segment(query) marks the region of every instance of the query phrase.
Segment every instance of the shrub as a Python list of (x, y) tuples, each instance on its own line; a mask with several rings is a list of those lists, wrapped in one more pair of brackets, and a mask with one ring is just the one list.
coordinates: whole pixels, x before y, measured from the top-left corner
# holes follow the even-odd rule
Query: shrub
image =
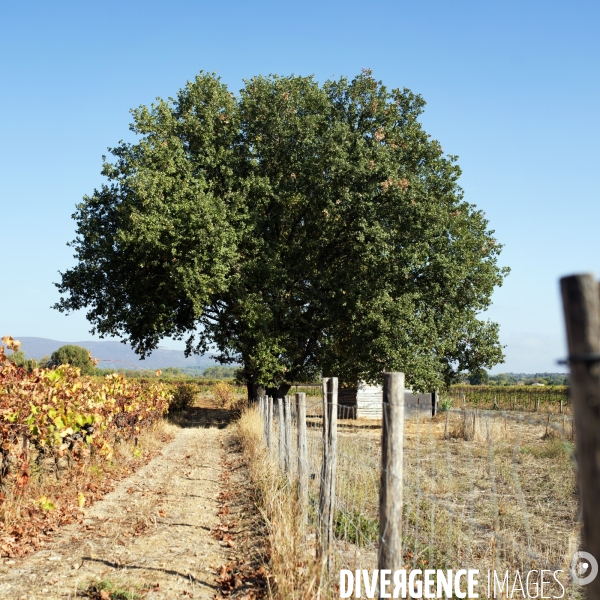
[(219, 406), (223, 408), (229, 408), (235, 399), (234, 390), (231, 385), (226, 382), (219, 382), (213, 386), (213, 394), (216, 401)]
[(452, 407), (452, 398), (448, 397), (442, 397), (440, 403), (439, 408), (441, 412), (445, 412), (450, 410)]
[(197, 392), (197, 387), (192, 383), (180, 383), (172, 386), (172, 399), (169, 405), (169, 409), (171, 412), (183, 410), (194, 404)]

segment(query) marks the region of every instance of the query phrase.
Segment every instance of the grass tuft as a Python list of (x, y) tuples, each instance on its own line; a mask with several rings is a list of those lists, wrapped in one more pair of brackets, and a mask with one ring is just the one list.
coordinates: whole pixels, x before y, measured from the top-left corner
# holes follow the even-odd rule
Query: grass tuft
[(95, 600), (141, 600), (142, 596), (130, 586), (124, 586), (124, 584), (119, 582), (114, 582), (108, 579), (105, 579), (100, 581), (91, 583), (85, 588), (80, 591), (80, 595)]

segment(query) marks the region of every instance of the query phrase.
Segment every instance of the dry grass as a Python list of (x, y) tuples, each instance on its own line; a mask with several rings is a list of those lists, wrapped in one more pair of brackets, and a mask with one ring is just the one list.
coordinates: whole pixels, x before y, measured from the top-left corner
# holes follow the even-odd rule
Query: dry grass
[[(577, 520), (578, 502), (574, 465), (571, 420), (562, 416), (510, 414), (507, 418), (498, 412), (458, 412), (405, 421), (403, 543), (406, 564), (415, 568), (463, 568), (526, 570), (537, 568), (561, 568), (567, 573), (572, 553), (578, 545), (580, 526)], [(381, 430), (355, 423), (343, 422), (338, 431), (338, 463), (336, 491), (338, 510), (336, 534), (338, 538), (337, 563), (346, 568), (376, 568)], [(316, 477), (311, 482), (311, 493), (317, 498), (321, 456), (320, 429), (316, 421), (309, 429), (309, 462)], [(571, 590), (566, 596), (576, 596), (578, 592)]]
[(269, 595), (274, 598), (297, 599), (315, 598), (318, 594), (319, 582), (318, 570), (314, 557), (314, 545), (302, 524), (298, 522), (294, 487), (280, 472), (276, 462), (269, 456), (262, 440), (263, 425), (260, 416), (254, 407), (244, 411), (236, 425), (236, 436), (246, 456), (250, 476), (257, 492), (257, 503), (267, 528), (270, 551), (270, 569), (273, 577)]
[[(577, 545), (579, 534), (577, 493), (569, 422), (564, 433), (560, 417), (558, 430), (544, 417), (537, 422), (503, 417), (497, 413), (457, 413), (418, 420), (407, 420), (405, 424), (405, 447), (403, 533), (404, 560), (413, 568), (469, 568), (525, 571), (536, 568), (558, 568), (568, 572), (571, 555)], [(380, 467), (380, 432), (357, 428), (351, 433), (339, 433), (338, 481), (337, 486), (338, 503), (348, 522), (346, 529), (338, 532), (340, 539), (339, 560), (349, 568), (375, 568), (377, 537), (370, 532), (369, 524), (378, 519), (378, 490)], [(351, 545), (363, 531), (363, 549)]]
[[(404, 448), (403, 543), (406, 568), (478, 568), (481, 574), (491, 570), (563, 569), (563, 583), (569, 581), (568, 570), (571, 557), (579, 542), (578, 501), (573, 454), (573, 435), (570, 416), (560, 415), (468, 410), (443, 413), (433, 418), (414, 416), (405, 420)], [(381, 466), (381, 422), (341, 420), (338, 427), (338, 463), (337, 467), (335, 532), (337, 539), (334, 559), (335, 569), (376, 569), (378, 534), (379, 485)], [(262, 481), (262, 500), (274, 526), (273, 545), (283, 548), (280, 555), (303, 560), (292, 537), (297, 534), (293, 528), (293, 494), (277, 468), (277, 421), (273, 433), (275, 442), (272, 458), (268, 458), (262, 443), (262, 423), (257, 413), (251, 413), (259, 472), (255, 476)], [(322, 454), (321, 422), (316, 401), (310, 408), (308, 420), (309, 486), (312, 532), (316, 522)], [(286, 571), (292, 560), (286, 558), (278, 576), (294, 580), (294, 593), (284, 597), (299, 597), (301, 585), (311, 584), (310, 578), (300, 581)], [(322, 594), (333, 593), (335, 582), (321, 583)], [(578, 590), (567, 586), (565, 597), (578, 598)], [(280, 517), (280, 510), (288, 511), (288, 517)], [(294, 444), (292, 464), (296, 461)]]

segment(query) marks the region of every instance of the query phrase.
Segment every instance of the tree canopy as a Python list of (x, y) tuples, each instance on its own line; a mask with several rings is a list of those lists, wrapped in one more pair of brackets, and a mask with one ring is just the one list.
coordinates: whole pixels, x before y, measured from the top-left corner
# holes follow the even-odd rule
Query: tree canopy
[(122, 143), (112, 149), (113, 161), (104, 160), (102, 173), (108, 181), (76, 207), (75, 266), (61, 274), (59, 311), (86, 309), (95, 333), (126, 338), (143, 357), (152, 351), (165, 335), (186, 340), (188, 352), (214, 351), (222, 364), (240, 363), (251, 395), (256, 385), (285, 388), (290, 382), (311, 380), (320, 373), (339, 376), (342, 381), (378, 380), (385, 369), (405, 371), (408, 384), (423, 391), (450, 383), (457, 374), (491, 366), (503, 360), (497, 325), (479, 318), (508, 271), (497, 264), (500, 247), (482, 212), (464, 200), (455, 156), (443, 154), (441, 145), (425, 132), (418, 119), (426, 103), (409, 90), (389, 90), (366, 70), (352, 80), (343, 78), (320, 85), (311, 77), (254, 77), (234, 96), (215, 74), (201, 73), (173, 98), (133, 110), (132, 131), (140, 136), (138, 143)]
[(93, 375), (96, 371), (95, 366), (89, 351), (85, 348), (75, 345), (63, 345), (52, 353), (50, 361), (52, 365), (57, 366), (64, 364), (68, 364), (80, 368), (81, 374), (84, 375)]

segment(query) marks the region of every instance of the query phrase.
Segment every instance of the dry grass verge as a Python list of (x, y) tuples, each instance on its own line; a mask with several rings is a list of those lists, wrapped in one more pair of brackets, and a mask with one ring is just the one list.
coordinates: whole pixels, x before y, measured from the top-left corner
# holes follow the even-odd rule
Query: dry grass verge
[(266, 525), (270, 552), (269, 569), (271, 573), (269, 580), (269, 593), (271, 598), (286, 599), (305, 599), (317, 597), (319, 585), (318, 569), (314, 557), (313, 537), (309, 536), (297, 518), (298, 513), (296, 504), (294, 484), (281, 475), (277, 465), (269, 456), (262, 440), (262, 421), (256, 408), (249, 408), (243, 412), (236, 426), (235, 434), (247, 459), (248, 470), (253, 484), (256, 490), (256, 502)]

